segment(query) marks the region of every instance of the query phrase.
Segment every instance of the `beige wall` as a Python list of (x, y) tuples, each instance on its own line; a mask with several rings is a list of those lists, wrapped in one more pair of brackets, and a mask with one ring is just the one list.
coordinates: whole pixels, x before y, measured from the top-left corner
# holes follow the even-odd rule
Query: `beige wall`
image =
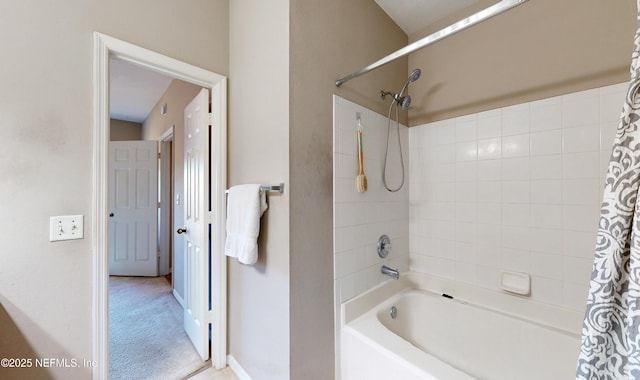
[[(0, 302), (17, 329), (38, 357), (92, 359), (92, 317), (91, 310), (92, 288), (92, 102), (92, 32), (97, 30), (222, 74), (228, 74), (228, 4), (226, 0), (195, 0), (186, 5), (167, 0), (131, 2), (122, 0), (106, 1), (65, 0), (54, 3), (42, 0), (0, 3), (0, 41), (4, 57), (0, 74), (0, 112), (3, 116), (0, 140), (8, 142), (0, 155), (0, 175), (3, 179), (0, 196), (4, 218), (0, 222), (0, 247)], [(85, 239), (51, 243), (48, 238), (49, 216), (83, 213), (85, 217)], [(91, 377), (88, 369), (51, 368), (47, 371), (57, 378), (71, 379)], [(25, 352), (16, 347), (8, 353)]]
[(335, 80), (357, 70), (390, 52), (406, 45), (407, 37), (374, 2), (367, 0), (339, 1), (291, 0), (290, 69), (290, 126), (289, 137), (291, 189), (290, 241), (291, 249), (290, 267), (291, 349), (291, 379), (334, 379), (333, 298), (333, 197), (332, 193), (333, 111), (333, 97), (334, 93), (385, 115), (389, 104), (378, 97), (380, 90), (398, 91), (407, 77), (407, 60), (403, 59), (347, 83), (340, 88), (335, 87)]
[[(0, 223), (0, 302), (25, 346), (9, 353), (34, 351), (40, 357), (91, 358), (91, 310), (92, 32), (99, 31), (224, 75), (229, 74), (229, 184), (286, 182), (286, 194), (269, 196), (270, 207), (263, 219), (259, 264), (248, 267), (229, 261), (229, 351), (254, 378), (333, 378), (332, 147), (332, 93), (384, 114), (388, 105), (376, 96), (381, 89), (396, 91), (406, 78), (409, 68), (422, 67), (424, 76), (409, 89), (414, 99), (411, 126), (432, 120), (624, 80), (628, 69), (635, 14), (633, 1), (536, 0), (413, 55), (409, 60), (401, 60), (335, 88), (333, 81), (406, 44), (408, 38), (369, 0), (338, 1), (290, 0), (265, 4), (243, 0), (195, 0), (186, 4), (164, 0), (125, 1), (29, 0), (0, 4), (0, 44), (3, 48), (3, 68), (0, 72), (0, 113), (3, 117), (0, 140), (12, 142), (0, 154), (0, 199), (5, 217)], [(49, 215), (85, 214), (84, 240), (51, 243), (47, 240)], [(50, 369), (57, 378), (89, 378), (87, 370)]]
[(229, 352), (254, 379), (330, 379), (334, 377), (333, 317), (332, 204), (332, 94), (336, 92), (384, 113), (389, 104), (377, 97), (381, 89), (398, 90), (406, 78), (406, 59), (336, 89), (334, 80), (407, 43), (407, 36), (373, 3), (363, 0), (348, 2), (295, 1), (264, 4), (237, 0), (230, 3), (229, 160), (229, 186), (244, 183), (286, 181), (285, 195), (269, 195), (269, 209), (262, 220), (259, 242), (260, 260), (255, 266), (245, 266), (229, 260)]
[[(184, 109), (200, 91), (201, 87), (176, 79), (171, 82), (167, 89), (150, 112), (142, 126), (142, 135), (144, 140), (157, 140), (174, 125), (173, 147), (174, 161), (173, 167), (174, 184), (174, 194), (171, 198), (175, 201), (176, 195), (180, 194), (180, 199), (184, 199), (184, 164)], [(179, 297), (184, 298), (184, 241), (183, 235), (173, 234), (172, 245), (174, 261), (172, 267), (172, 280), (174, 289)], [(184, 203), (178, 205), (174, 203), (173, 222), (176, 227), (184, 224)], [(166, 115), (162, 115), (160, 111), (163, 104), (167, 105)]]
[(121, 141), (138, 140), (142, 140), (142, 124), (134, 122), (115, 119), (110, 119), (110, 141)]
[[(427, 122), (530, 101), (620, 82), (628, 80), (632, 45), (636, 22), (636, 8), (634, 0), (606, 2), (595, 0), (534, 0), (410, 55), (409, 68), (420, 67), (423, 71), (422, 77), (409, 88), (413, 99), (409, 125), (418, 125)], [(426, 34), (426, 30), (419, 35), (411, 36), (413, 40)]]
[(274, 184), (285, 182), (285, 194), (267, 193), (269, 208), (262, 217), (259, 241), (259, 258), (256, 264), (249, 266), (238, 263), (235, 259), (228, 259), (228, 309), (229, 353), (253, 379), (290, 379), (289, 352), (289, 297), (290, 291), (289, 202), (292, 186), (289, 177), (289, 0), (270, 1), (232, 0), (230, 4), (230, 56), (228, 152), (228, 186), (249, 183)]
[[(174, 143), (177, 145), (183, 145), (184, 126), (184, 109), (203, 88), (181, 80), (173, 79), (165, 92), (160, 98), (148, 115), (142, 124), (142, 136), (144, 140), (157, 140), (174, 125)], [(166, 104), (167, 106), (165, 115), (161, 115), (161, 107)]]

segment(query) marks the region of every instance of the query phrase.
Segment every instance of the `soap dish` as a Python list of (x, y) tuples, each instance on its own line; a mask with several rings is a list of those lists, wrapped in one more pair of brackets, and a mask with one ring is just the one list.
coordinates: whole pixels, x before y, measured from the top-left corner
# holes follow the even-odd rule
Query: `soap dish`
[(530, 276), (528, 273), (507, 271), (503, 270), (501, 273), (500, 285), (502, 290), (512, 293), (526, 296), (530, 295)]

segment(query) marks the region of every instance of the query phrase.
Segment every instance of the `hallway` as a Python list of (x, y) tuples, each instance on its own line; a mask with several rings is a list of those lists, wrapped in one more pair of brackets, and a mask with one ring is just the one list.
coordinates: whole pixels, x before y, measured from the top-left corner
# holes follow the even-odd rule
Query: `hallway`
[(121, 277), (111, 276), (109, 280), (109, 367), (110, 379), (182, 379), (210, 364), (202, 361), (183, 329), (183, 309), (171, 293), (171, 286), (164, 277)]

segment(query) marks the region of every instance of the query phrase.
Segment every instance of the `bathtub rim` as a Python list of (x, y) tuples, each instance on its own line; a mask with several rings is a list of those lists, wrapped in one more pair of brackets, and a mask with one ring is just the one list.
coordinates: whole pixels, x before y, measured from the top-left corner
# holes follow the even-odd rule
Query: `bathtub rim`
[(341, 329), (346, 325), (362, 316), (395, 295), (409, 289), (416, 289), (429, 291), (438, 294), (447, 294), (461, 301), (482, 307), (486, 309), (554, 329), (570, 335), (580, 336), (583, 318), (583, 313), (561, 307), (532, 300), (528, 297), (520, 296), (505, 292), (487, 289), (448, 279), (415, 272), (405, 272), (400, 275), (400, 280), (388, 280), (365, 292), (341, 304)]

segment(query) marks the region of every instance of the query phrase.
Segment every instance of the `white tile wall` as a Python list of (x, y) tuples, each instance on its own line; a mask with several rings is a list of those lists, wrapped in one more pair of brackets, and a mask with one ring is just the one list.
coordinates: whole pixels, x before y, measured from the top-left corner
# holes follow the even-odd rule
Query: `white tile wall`
[[(400, 125), (402, 148), (405, 170), (405, 184), (400, 191), (391, 193), (383, 187), (382, 174), (387, 135), (387, 117), (376, 113), (338, 96), (334, 96), (334, 262), (335, 342), (336, 358), (340, 358), (340, 304), (388, 279), (379, 272), (384, 264), (404, 272), (409, 269), (409, 220), (410, 164), (407, 127)], [(454, 178), (449, 174), (455, 158), (453, 150), (447, 149), (448, 145), (453, 145), (455, 133), (445, 124), (435, 128), (438, 141), (443, 143), (441, 151), (437, 154), (425, 151), (430, 160), (440, 164), (422, 170), (443, 179)], [(368, 184), (368, 192), (358, 193), (356, 187), (356, 176), (358, 172), (358, 160), (356, 144), (356, 112), (360, 112), (363, 128), (364, 166)], [(392, 125), (387, 175), (389, 185), (394, 189), (401, 182), (401, 173), (395, 125)], [(377, 240), (383, 234), (388, 234), (392, 243), (392, 251), (386, 259), (379, 258), (377, 251)], [(452, 187), (443, 182), (436, 192), (429, 192), (430, 197), (452, 201)], [(444, 236), (453, 236), (453, 230), (440, 229)], [(419, 189), (412, 189), (417, 195), (421, 196)]]
[(499, 289), (499, 274), (501, 269), (528, 272), (532, 278), (531, 299), (582, 311), (585, 304), (595, 243), (602, 187), (610, 152), (627, 86), (623, 83), (418, 126), (409, 130), (410, 160), (410, 264), (411, 270), (454, 279), (490, 289)]
[[(380, 274), (381, 265), (385, 264), (401, 271), (408, 271), (409, 265), (409, 169), (408, 129), (401, 125), (401, 136), (405, 170), (405, 185), (400, 191), (393, 193), (387, 191), (382, 184), (382, 174), (387, 134), (387, 117), (376, 113), (335, 95), (334, 100), (334, 271), (336, 307), (339, 311), (339, 304), (390, 278)], [(369, 189), (364, 193), (357, 193), (356, 180), (358, 168), (358, 159), (356, 145), (356, 112), (360, 112), (363, 126), (364, 167)], [(390, 186), (394, 188), (400, 183), (401, 175), (395, 123), (391, 128), (389, 159), (387, 171)], [(392, 243), (392, 252), (385, 260), (378, 257), (377, 250), (377, 240), (383, 234), (388, 234)], [(447, 129), (436, 128), (441, 135), (438, 140), (451, 145), (454, 134)], [(452, 189), (442, 186), (428, 196), (447, 199)], [(444, 158), (453, 163), (454, 157), (443, 152), (441, 156), (431, 155), (430, 159), (440, 162)]]

